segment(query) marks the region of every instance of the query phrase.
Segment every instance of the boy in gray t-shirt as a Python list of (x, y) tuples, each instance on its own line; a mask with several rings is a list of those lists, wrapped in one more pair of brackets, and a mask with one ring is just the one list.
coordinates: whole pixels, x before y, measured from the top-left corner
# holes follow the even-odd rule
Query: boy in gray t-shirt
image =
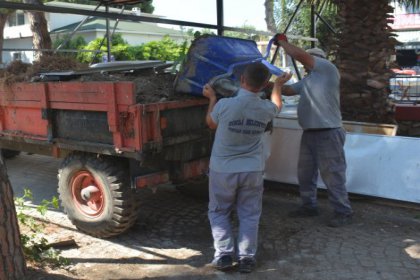
[[(265, 162), (263, 156), (262, 137), (268, 122), (274, 118), (281, 108), (281, 87), (290, 78), (290, 74), (285, 74), (277, 78), (271, 96), (271, 101), (262, 99), (257, 95), (268, 83), (271, 75), (266, 67), (262, 63), (258, 62), (247, 65), (241, 77), (241, 88), (235, 97), (221, 99), (217, 103), (215, 92), (207, 83), (203, 90), (203, 95), (209, 99), (209, 105), (206, 120), (209, 127), (217, 130), (210, 160), (209, 183), (209, 205), (208, 214), (213, 235), (215, 251), (213, 265), (218, 269), (224, 271), (232, 268), (234, 259), (239, 259), (239, 272), (246, 273), (251, 272), (255, 266), (255, 256), (257, 248), (258, 225), (262, 207), (263, 179), (263, 173)], [(230, 221), (230, 215), (235, 205), (240, 225), (237, 239), (237, 246), (235, 246)]]

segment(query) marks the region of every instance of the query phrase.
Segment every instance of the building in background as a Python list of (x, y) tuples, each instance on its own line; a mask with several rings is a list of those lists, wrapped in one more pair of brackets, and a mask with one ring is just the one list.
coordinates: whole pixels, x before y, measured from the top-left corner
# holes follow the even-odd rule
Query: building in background
[(416, 74), (420, 74), (420, 8), (407, 8), (398, 4), (393, 1), (394, 11), (394, 23), (390, 26), (395, 30), (396, 38), (401, 44), (396, 46), (396, 59), (400, 67), (407, 70), (413, 70)]
[[(4, 29), (4, 37), (2, 57), (4, 64), (17, 59), (26, 62), (32, 62), (34, 58), (34, 52), (29, 49), (33, 49), (32, 38), (32, 34), (29, 21), (27, 14), (22, 11), (17, 11), (10, 15)], [(178, 29), (164, 28), (155, 23), (138, 22), (128, 21), (119, 21), (115, 30), (115, 33), (121, 34), (123, 39), (130, 45), (139, 45), (146, 42), (159, 40), (167, 35), (177, 42), (183, 42), (188, 36)], [(64, 35), (72, 33), (75, 29), (86, 17), (85, 15), (65, 14), (61, 14), (45, 12), (45, 15), (53, 42), (57, 36), (63, 37)], [(106, 20), (102, 18), (90, 17), (78, 30), (73, 36), (82, 36), (87, 43), (97, 38), (103, 38), (106, 33)], [(95, 10), (96, 6), (53, 1), (44, 4), (56, 7), (91, 10)], [(109, 8), (110, 13), (121, 13), (121, 9)], [(139, 14), (138, 10), (125, 11), (126, 14)], [(115, 20), (110, 20), (110, 33), (115, 25)], [(155, 15), (151, 14), (142, 13), (142, 16), (159, 17)], [(100, 7), (97, 11), (105, 11), (105, 7)]]

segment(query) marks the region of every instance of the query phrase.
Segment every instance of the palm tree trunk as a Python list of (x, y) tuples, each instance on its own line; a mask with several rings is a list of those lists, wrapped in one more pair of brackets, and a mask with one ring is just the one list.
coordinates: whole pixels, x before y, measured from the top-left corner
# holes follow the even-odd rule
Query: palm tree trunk
[(390, 55), (394, 53), (396, 41), (393, 37), (392, 30), (388, 25), (389, 15), (393, 10), (386, 0), (371, 1), (359, 0), (338, 0), (338, 15), (340, 19), (340, 32), (338, 36), (336, 64), (341, 74), (341, 104), (343, 115), (343, 119), (368, 122), (393, 122), (393, 114), (391, 105), (388, 101), (390, 71), (388, 67)]
[(26, 272), (26, 264), (22, 248), (20, 237), (20, 233), (18, 225), (16, 211), (13, 198), (13, 191), (7, 175), (7, 171), (2, 158), (0, 160), (0, 250), (0, 279), (22, 279)]

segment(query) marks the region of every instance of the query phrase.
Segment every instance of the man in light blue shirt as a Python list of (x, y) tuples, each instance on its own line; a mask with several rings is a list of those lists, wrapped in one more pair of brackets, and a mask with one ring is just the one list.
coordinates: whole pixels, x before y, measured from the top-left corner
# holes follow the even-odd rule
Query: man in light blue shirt
[[(204, 86), (203, 95), (210, 99), (206, 120), (208, 126), (216, 131), (210, 162), (209, 183), (209, 207), (208, 214), (212, 230), (215, 251), (213, 263), (217, 269), (224, 271), (232, 268), (234, 259), (237, 258), (239, 262), (239, 272), (248, 273), (254, 269), (256, 263), (255, 258), (258, 240), (258, 229), (262, 206), (263, 180), (263, 173), (265, 166), (265, 159), (263, 155), (262, 137), (267, 125), (278, 113), (282, 106), (281, 95), (281, 88), (286, 81), (290, 79), (291, 75), (286, 73), (276, 79), (271, 96), (271, 101), (262, 99), (257, 95), (268, 83), (271, 75), (268, 69), (262, 63), (258, 62), (247, 65), (241, 77), (241, 87), (235, 97), (221, 99), (217, 102), (215, 91), (208, 84)], [(236, 246), (230, 222), (231, 213), (235, 205), (239, 221), (239, 229)]]
[(278, 44), (283, 47), (286, 53), (298, 61), (301, 62), (308, 74), (300, 81), (294, 84), (283, 87), (283, 94), (288, 96), (299, 94), (300, 98), (298, 106), (298, 121), (303, 130), (298, 161), (298, 173), (299, 189), (302, 202), (302, 206), (288, 215), (292, 217), (309, 217), (319, 215), (317, 204), (317, 181), (319, 172), (327, 188), (329, 201), (334, 210), (334, 214), (327, 225), (334, 227), (340, 227), (351, 223), (353, 213), (346, 188), (346, 163), (344, 151), (345, 136), (346, 134), (343, 128), (340, 107), (340, 77), (338, 69), (327, 59), (325, 53), (319, 48), (310, 49), (306, 51), (289, 43), (284, 34), (277, 34)]

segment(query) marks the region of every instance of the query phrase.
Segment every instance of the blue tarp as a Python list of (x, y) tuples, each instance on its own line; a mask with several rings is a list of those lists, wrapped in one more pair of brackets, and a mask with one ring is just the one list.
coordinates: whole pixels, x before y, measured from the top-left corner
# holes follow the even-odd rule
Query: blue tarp
[(278, 75), (282, 73), (280, 69), (270, 64), (258, 49), (256, 43), (251, 40), (209, 35), (205, 35), (195, 40), (188, 51), (187, 58), (178, 75), (175, 86), (175, 91), (195, 95), (202, 95), (202, 90), (204, 85), (209, 82), (212, 78), (223, 75), (232, 79), (238, 82), (244, 66), (252, 62), (261, 61), (268, 67), (273, 74)]

